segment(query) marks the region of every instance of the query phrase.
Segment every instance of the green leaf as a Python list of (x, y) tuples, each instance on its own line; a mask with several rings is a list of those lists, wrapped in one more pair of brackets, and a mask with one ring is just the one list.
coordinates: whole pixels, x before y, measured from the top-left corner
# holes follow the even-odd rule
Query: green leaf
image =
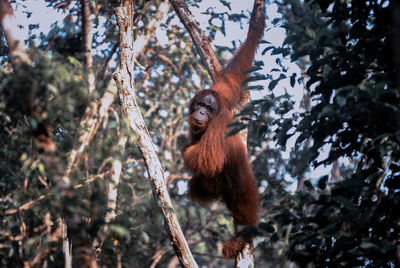
[(239, 133), (239, 132), (247, 127), (248, 126), (242, 123), (232, 123), (234, 124), (229, 124), (230, 128), (225, 137), (227, 138), (236, 134)]
[(267, 80), (268, 78), (268, 76), (256, 73), (256, 74), (253, 75), (244, 80), (242, 83), (244, 85), (250, 82), (263, 80)]
[(335, 98), (335, 102), (341, 107), (345, 106), (347, 102), (347, 98), (340, 96), (336, 96)]
[(243, 90), (250, 90), (259, 91), (264, 90), (264, 86), (262, 85), (251, 85), (253, 86), (248, 86), (242, 89)]
[(274, 46), (270, 46), (266, 48), (262, 51), (262, 55), (263, 55), (270, 50), (274, 48)]
[(341, 196), (337, 196), (332, 199), (338, 202), (342, 205), (343, 205), (343, 207), (349, 210), (354, 211), (356, 210), (356, 208), (353, 203), (352, 201), (345, 197)]
[(385, 250), (377, 245), (371, 242), (367, 242), (363, 241), (360, 245), (360, 248), (365, 249), (372, 250), (376, 251), (380, 253), (385, 253)]
[(352, 86), (353, 85), (349, 86), (345, 86), (340, 88), (336, 90), (335, 95), (336, 96), (344, 96), (350, 94), (348, 93), (353, 93), (354, 95), (354, 91), (358, 91), (359, 90), (356, 86)]
[(78, 69), (82, 68), (82, 63), (81, 65), (80, 61), (75, 58), (71, 56), (68, 56), (68, 58), (69, 62), (77, 68), (80, 68)]
[(271, 107), (275, 106), (274, 105), (274, 102), (268, 99), (265, 99), (261, 106), (261, 113), (265, 113), (270, 111)]
[(128, 238), (130, 237), (129, 232), (130, 231), (123, 226), (114, 224), (110, 224), (110, 231), (111, 231), (118, 234), (119, 236)]
[(268, 233), (273, 233), (277, 230), (276, 229), (273, 224), (270, 223), (260, 222), (258, 226), (261, 229)]
[(336, 114), (335, 110), (331, 107), (329, 106), (325, 106), (322, 110), (320, 114), (319, 112), (318, 119), (324, 118), (328, 118)]
[(326, 188), (328, 179), (328, 175), (321, 177), (318, 182), (318, 187), (322, 190), (324, 190)]
[(280, 80), (273, 80), (269, 83), (268, 88), (271, 92), (276, 86), (279, 81)]
[(246, 104), (238, 114), (234, 116), (237, 117), (243, 115), (252, 115), (254, 112), (254, 104), (250, 102), (251, 103)]
[(311, 181), (307, 180), (306, 181), (305, 179), (304, 184), (309, 190), (315, 189), (314, 188), (312, 184)]
[(294, 87), (295, 85), (297, 73), (293, 73), (290, 78), (290, 83), (291, 87)]

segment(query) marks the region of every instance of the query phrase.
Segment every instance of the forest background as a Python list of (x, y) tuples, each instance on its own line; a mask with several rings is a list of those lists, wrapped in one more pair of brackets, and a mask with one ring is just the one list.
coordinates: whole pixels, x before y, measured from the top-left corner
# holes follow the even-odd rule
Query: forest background
[[(399, 230), (400, 166), (399, 93), (400, 39), (400, 7), (396, 1), (326, 1), (266, 0), (267, 28), (249, 79), (253, 100), (240, 112), (241, 120), (232, 131), (248, 128), (248, 151), (262, 199), (260, 220), (255, 241), (255, 263), (257, 267), (395, 267), (400, 265)], [(45, 1), (50, 9), (57, 10), (65, 19), (53, 25), (48, 33), (40, 34), (40, 25), (35, 22), (25, 26), (29, 60), (21, 64), (12, 60), (3, 19), (0, 43), (0, 216), (0, 263), (7, 267), (35, 266), (60, 267), (69, 251), (67, 241), (74, 246), (73, 256), (96, 254), (97, 261), (103, 267), (176, 267), (179, 263), (164, 225), (165, 220), (154, 198), (142, 151), (137, 147), (141, 137), (131, 128), (129, 120), (123, 115), (116, 85), (112, 77), (119, 59), (120, 34), (114, 10), (120, 1)], [(187, 102), (195, 92), (211, 85), (212, 81), (187, 31), (168, 2), (136, 0), (134, 4), (133, 29), (136, 50), (133, 59), (135, 95), (165, 175), (165, 181), (184, 235), (197, 263), (209, 267), (231, 267), (234, 261), (221, 258), (221, 245), (232, 233), (231, 217), (222, 205), (198, 206), (185, 197), (186, 184), (190, 176), (183, 167), (180, 149), (187, 139)], [(204, 30), (221, 62), (225, 63), (244, 39), (250, 17), (251, 5), (240, 8), (231, 1), (194, 1), (186, 1)], [(276, 36), (283, 29), (286, 34), (282, 43), (277, 43)], [(11, 0), (14, 9), (28, 2)], [(68, 228), (68, 239), (64, 236), (63, 228)], [(1, 14), (6, 1), (1, 0)]]

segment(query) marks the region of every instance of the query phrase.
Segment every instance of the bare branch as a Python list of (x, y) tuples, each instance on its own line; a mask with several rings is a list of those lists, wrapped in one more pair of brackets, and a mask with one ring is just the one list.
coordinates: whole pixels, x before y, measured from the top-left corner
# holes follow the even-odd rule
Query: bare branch
[[(101, 262), (100, 258), (101, 248), (103, 244), (105, 238), (108, 231), (108, 224), (117, 217), (116, 212), (115, 212), (117, 204), (117, 199), (118, 193), (117, 188), (119, 184), (120, 180), (120, 176), (122, 169), (122, 160), (120, 156), (113, 159), (112, 166), (111, 182), (108, 183), (107, 200), (108, 198), (107, 207), (107, 212), (105, 218), (105, 224), (101, 226), (101, 227), (96, 236), (92, 244), (92, 248), (95, 253), (97, 263), (100, 268), (101, 266)], [(125, 145), (128, 139), (126, 135), (122, 134), (120, 138), (118, 144), (119, 149), (122, 153), (125, 149)]]
[(74, 166), (78, 161), (83, 153), (90, 144), (96, 133), (101, 123), (108, 114), (108, 111), (111, 105), (114, 101), (117, 93), (117, 87), (114, 80), (110, 80), (109, 84), (103, 95), (100, 100), (94, 101), (88, 106), (82, 119), (80, 124), (80, 128), (78, 146), (73, 150), (69, 154), (69, 159), (68, 166), (65, 172), (65, 176), (63, 177), (68, 177)]
[(168, 13), (170, 6), (168, 2), (164, 1), (165, 2), (161, 2), (155, 14), (153, 19), (148, 23), (146, 29), (146, 33), (145, 35), (141, 35), (136, 38), (132, 49), (132, 56), (136, 59), (139, 54), (143, 51), (149, 42), (150, 38), (154, 36), (156, 31), (158, 27), (159, 28), (162, 22)]
[(209, 40), (199, 26), (199, 24), (194, 18), (193, 14), (191, 13), (184, 0), (170, 0), (170, 1), (174, 8), (181, 21), (191, 36), (194, 43), (198, 52), (203, 63), (207, 69), (213, 81), (215, 81), (218, 75), (222, 71), (222, 67), (215, 53), (210, 44)]
[[(53, 245), (53, 247), (51, 246), (41, 246), (38, 251), (38, 252), (34, 258), (27, 266), (32, 267), (30, 268), (42, 267), (43, 262), (47, 259), (48, 255), (55, 251), (58, 247)], [(61, 219), (58, 219), (58, 224), (56, 230), (51, 234), (47, 240), (50, 243), (57, 245), (58, 243), (61, 239), (63, 235), (63, 223)], [(50, 229), (50, 224), (52, 224), (50, 219), (48, 219), (46, 224)]]
[(22, 205), (18, 208), (16, 209), (11, 209), (6, 211), (3, 215), (6, 216), (12, 215), (17, 213), (21, 211), (27, 210), (33, 207), (40, 201), (44, 199), (50, 195), (45, 194), (47, 195), (42, 195), (37, 198), (34, 200), (28, 202)]
[(109, 64), (109, 63), (117, 50), (119, 46), (119, 42), (116, 42), (111, 49), (107, 57), (104, 61), (104, 63), (103, 67), (99, 73), (97, 79), (100, 81), (104, 80), (105, 77), (107, 72), (107, 68)]
[(184, 237), (176, 215), (166, 186), (164, 173), (148, 131), (139, 108), (137, 104), (134, 92), (134, 62), (132, 58), (134, 39), (133, 34), (133, 14), (132, 1), (124, 0), (121, 4), (115, 11), (120, 31), (120, 70), (113, 75), (119, 85), (119, 95), (124, 116), (129, 120), (130, 126), (137, 135), (139, 148), (141, 149), (151, 184), (154, 197), (163, 214), (167, 231), (169, 235), (176, 254), (184, 267), (198, 267), (191, 253), (187, 243)]

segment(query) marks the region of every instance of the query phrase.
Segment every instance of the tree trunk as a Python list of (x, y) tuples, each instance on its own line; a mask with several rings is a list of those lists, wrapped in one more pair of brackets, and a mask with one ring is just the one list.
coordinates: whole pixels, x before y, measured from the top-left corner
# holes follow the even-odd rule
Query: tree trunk
[(137, 135), (139, 147), (142, 152), (152, 188), (154, 197), (163, 214), (166, 229), (169, 235), (176, 254), (184, 267), (198, 267), (191, 253), (187, 243), (184, 237), (172, 205), (166, 185), (164, 173), (148, 131), (136, 101), (134, 90), (134, 64), (132, 55), (134, 42), (133, 31), (133, 9), (131, 0), (123, 0), (120, 7), (115, 8), (115, 12), (120, 31), (120, 70), (113, 75), (119, 86), (119, 95), (124, 116), (129, 120), (130, 126)]
[(93, 63), (92, 46), (93, 38), (92, 29), (91, 16), (91, 12), (89, 4), (89, 0), (81, 0), (82, 16), (82, 29), (84, 48), (85, 63), (87, 71), (87, 80), (88, 84), (89, 94), (92, 94), (95, 89), (95, 77), (93, 69)]

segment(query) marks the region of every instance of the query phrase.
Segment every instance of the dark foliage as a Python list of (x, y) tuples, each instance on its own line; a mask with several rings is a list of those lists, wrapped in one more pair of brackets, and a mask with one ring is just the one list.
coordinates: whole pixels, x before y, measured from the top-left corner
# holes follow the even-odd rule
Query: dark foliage
[[(272, 208), (273, 218), (272, 222), (279, 228), (272, 236), (270, 242), (275, 242), (274, 235), (288, 240), (288, 257), (303, 267), (312, 264), (318, 267), (392, 267), (400, 265), (398, 253), (400, 214), (396, 208), (400, 202), (399, 181), (400, 134), (399, 129), (400, 112), (399, 108), (400, 92), (396, 86), (397, 65), (393, 59), (399, 47), (393, 39), (394, 31), (399, 31), (393, 25), (393, 1), (300, 1), (290, 0), (279, 2), (280, 11), (284, 16), (282, 20), (275, 22), (287, 29), (287, 37), (282, 47), (269, 47), (273, 54), (290, 55), (291, 60), (296, 62), (307, 61), (305, 84), (311, 98), (311, 109), (294, 117), (275, 121), (279, 124), (276, 137), (279, 144), (284, 147), (289, 137), (297, 133), (296, 148), (302, 148), (309, 138), (313, 142), (295, 166), (295, 175), (301, 174), (310, 166), (326, 165), (346, 159), (355, 164), (353, 172), (342, 173), (342, 180), (335, 184), (329, 182), (330, 177), (324, 176), (317, 182), (305, 181), (306, 191), (289, 195), (285, 205), (281, 204)], [(281, 79), (289, 79), (292, 86), (297, 82), (295, 73), (288, 78), (285, 69), (277, 80), (271, 80), (269, 87), (272, 91)], [(322, 150), (329, 150), (328, 158), (317, 160)]]

